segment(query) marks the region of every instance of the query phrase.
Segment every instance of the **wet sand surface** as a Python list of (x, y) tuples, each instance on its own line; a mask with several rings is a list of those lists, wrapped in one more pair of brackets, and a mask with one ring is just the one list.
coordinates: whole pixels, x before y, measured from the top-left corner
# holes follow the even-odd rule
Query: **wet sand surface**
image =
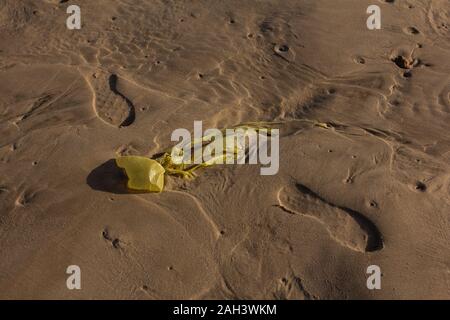
[[(450, 298), (450, 3), (445, 0), (366, 1), (359, 0), (201, 1), (139, 0), (61, 1), (0, 0), (0, 299), (365, 299)], [(159, 194), (128, 193), (113, 160), (120, 155), (154, 155), (174, 145), (169, 136), (177, 127), (192, 130), (194, 120), (202, 120), (204, 128), (224, 128), (246, 122), (275, 121), (280, 123), (280, 170), (275, 176), (261, 176), (258, 165), (222, 165), (199, 170), (194, 181), (167, 176), (165, 191)], [(382, 290), (366, 289), (366, 267), (377, 264), (382, 269)], [(66, 267), (78, 264), (82, 273), (82, 290), (66, 289)], [(68, 30), (66, 7), (72, 3), (81, 6), (82, 30)], [(373, 3), (381, 6), (382, 30), (368, 30), (366, 8)]]

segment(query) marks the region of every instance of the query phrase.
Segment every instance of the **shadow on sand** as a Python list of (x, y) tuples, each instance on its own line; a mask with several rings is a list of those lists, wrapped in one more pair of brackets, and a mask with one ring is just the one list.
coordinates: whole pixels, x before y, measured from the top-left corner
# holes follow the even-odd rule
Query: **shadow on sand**
[(126, 186), (127, 178), (125, 174), (121, 168), (117, 167), (116, 163), (114, 159), (111, 159), (92, 170), (90, 174), (87, 176), (86, 181), (87, 183), (92, 189), (111, 193), (120, 194), (125, 194), (129, 192)]

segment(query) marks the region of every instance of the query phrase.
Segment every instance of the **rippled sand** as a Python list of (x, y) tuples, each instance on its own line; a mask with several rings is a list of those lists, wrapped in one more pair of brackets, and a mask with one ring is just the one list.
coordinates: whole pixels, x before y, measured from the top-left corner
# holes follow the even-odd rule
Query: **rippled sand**
[[(199, 1), (165, 0), (58, 1), (0, 0), (0, 298), (227, 299), (363, 299), (450, 298), (450, 5), (447, 0), (363, 1), (359, 0)], [(204, 128), (223, 128), (251, 121), (280, 121), (280, 172), (274, 176), (260, 176), (258, 166), (217, 166), (200, 170), (194, 182), (168, 176), (163, 194), (129, 194), (112, 159), (120, 155), (154, 155), (172, 146), (170, 135), (176, 127), (192, 130), (194, 120), (203, 120)], [(382, 268), (382, 289), (371, 291), (366, 288), (366, 267), (375, 264)], [(82, 30), (66, 29), (67, 6), (76, 2), (82, 9)], [(78, 264), (82, 273), (82, 291), (66, 289), (66, 267)], [(367, 6), (377, 3), (382, 9), (382, 30), (367, 30)]]

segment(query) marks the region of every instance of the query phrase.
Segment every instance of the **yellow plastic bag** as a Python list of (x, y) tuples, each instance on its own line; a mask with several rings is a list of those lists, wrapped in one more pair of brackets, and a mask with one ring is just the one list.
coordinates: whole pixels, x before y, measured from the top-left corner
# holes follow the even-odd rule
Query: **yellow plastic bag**
[[(234, 149), (229, 148), (228, 145), (233, 145), (229, 141), (235, 137), (227, 135), (226, 129), (221, 130), (224, 144), (223, 154), (218, 154), (208, 161), (192, 165), (182, 163), (178, 164), (175, 164), (172, 158), (172, 154), (173, 148), (163, 153), (163, 154), (160, 158), (156, 159), (166, 170), (166, 174), (179, 176), (183, 178), (190, 179), (195, 177), (194, 171), (200, 168), (207, 167), (214, 165), (217, 163), (225, 163), (228, 156), (232, 159), (242, 151), (245, 152), (245, 146), (239, 145), (240, 144), (234, 145)], [(262, 129), (270, 130), (273, 125), (282, 124), (279, 122), (250, 122), (235, 126), (231, 129), (245, 129), (243, 130), (254, 129), (258, 134)], [(189, 142), (189, 144), (193, 150), (199, 147), (206, 148), (211, 141), (211, 136), (205, 136), (200, 139)], [(182, 151), (178, 149), (176, 153)], [(195, 163), (197, 159), (193, 159)]]
[(116, 158), (116, 162), (117, 166), (124, 169), (128, 179), (127, 187), (132, 190), (151, 192), (161, 192), (164, 187), (164, 176), (165, 170), (160, 163), (155, 160), (146, 157), (136, 156), (124, 156)]
[[(151, 192), (161, 192), (164, 187), (164, 174), (180, 176), (181, 178), (191, 179), (195, 177), (194, 171), (200, 168), (210, 166), (219, 163), (224, 163), (228, 157), (234, 158), (241, 151), (245, 151), (245, 146), (239, 145), (235, 145), (233, 149), (226, 147), (233, 144), (228, 142), (235, 136), (228, 136), (225, 128), (222, 132), (222, 136), (225, 146), (223, 154), (219, 154), (208, 161), (197, 164), (187, 164), (183, 163), (177, 164), (172, 159), (172, 152), (173, 148), (165, 152), (158, 159), (151, 159), (146, 157), (136, 156), (123, 156), (116, 159), (118, 167), (125, 169), (128, 180), (127, 187), (132, 190)], [(257, 132), (263, 129), (269, 129), (271, 124), (272, 125), (277, 123), (254, 122), (235, 126), (234, 129), (253, 129)], [(206, 147), (211, 141), (211, 136), (203, 136), (201, 139), (190, 142), (189, 145), (194, 149), (200, 147)]]

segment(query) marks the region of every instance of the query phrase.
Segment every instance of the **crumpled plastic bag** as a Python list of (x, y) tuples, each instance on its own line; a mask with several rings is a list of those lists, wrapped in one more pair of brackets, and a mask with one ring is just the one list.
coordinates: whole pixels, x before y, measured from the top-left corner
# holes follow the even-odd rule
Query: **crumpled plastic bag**
[[(161, 192), (164, 187), (164, 175), (175, 175), (187, 179), (195, 178), (194, 171), (200, 168), (210, 166), (219, 163), (225, 163), (228, 157), (245, 156), (245, 145), (236, 144), (232, 150), (228, 145), (232, 145), (229, 140), (234, 138), (234, 136), (228, 136), (225, 129), (222, 132), (222, 139), (225, 143), (225, 147), (222, 154), (217, 155), (208, 161), (199, 164), (179, 163), (175, 163), (172, 158), (172, 151), (175, 147), (163, 153), (159, 158), (155, 159), (139, 156), (122, 156), (117, 158), (116, 162), (119, 167), (124, 169), (128, 179), (127, 187), (132, 190), (151, 192)], [(253, 123), (243, 124), (235, 127), (232, 129), (255, 129), (257, 133), (262, 129), (268, 129), (274, 123), (255, 122)], [(204, 136), (200, 139), (188, 143), (192, 149), (203, 147), (207, 147), (210, 142), (210, 136)]]
[(164, 178), (165, 168), (157, 161), (146, 157), (138, 156), (121, 156), (116, 159), (117, 166), (124, 169), (128, 179), (127, 187), (132, 190), (151, 192), (161, 192), (164, 187)]

